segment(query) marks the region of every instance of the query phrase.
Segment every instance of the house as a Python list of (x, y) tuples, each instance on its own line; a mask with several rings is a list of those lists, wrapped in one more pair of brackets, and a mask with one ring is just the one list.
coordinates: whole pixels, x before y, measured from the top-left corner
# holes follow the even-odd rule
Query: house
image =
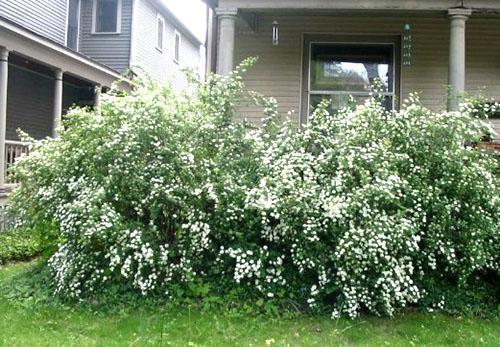
[(170, 82), (178, 90), (185, 89), (187, 82), (182, 69), (186, 67), (192, 68), (201, 74), (201, 65), (202, 61), (201, 50), (202, 43), (169, 9), (165, 4), (164, 0), (135, 0), (133, 6), (133, 25), (130, 58), (130, 65), (138, 75), (143, 71), (156, 80), (162, 83)]
[(174, 87), (180, 89), (187, 84), (181, 69), (187, 66), (199, 69), (201, 60), (200, 51), (201, 42), (167, 7), (162, 0), (33, 0), (0, 1), (0, 148), (6, 148), (0, 152), (0, 196), (6, 192), (6, 168), (22, 153), (27, 151), (27, 145), (18, 141), (17, 129), (21, 129), (37, 139), (55, 135), (55, 130), (59, 125), (65, 112), (74, 104), (92, 106), (98, 103), (102, 88), (107, 88), (131, 68), (133, 74), (147, 74), (161, 82), (171, 82)]
[[(246, 82), (249, 88), (265, 95), (276, 97), (283, 112), (294, 110), (298, 122), (306, 123), (312, 108), (325, 98), (333, 100), (332, 108), (343, 107), (350, 94), (360, 103), (369, 96), (371, 82), (376, 78), (383, 82), (387, 108), (398, 109), (403, 99), (413, 92), (420, 92), (423, 103), (432, 110), (456, 110), (464, 93), (475, 94), (480, 91), (500, 101), (500, 0), (422, 0), (418, 1), (400, 0), (205, 0), (212, 9), (207, 50), (209, 54), (207, 66), (221, 74), (226, 74), (243, 59), (250, 56), (259, 56), (259, 62), (247, 73)], [(259, 108), (242, 106), (240, 115), (258, 123), (263, 114)], [(500, 118), (492, 119), (500, 134)]]

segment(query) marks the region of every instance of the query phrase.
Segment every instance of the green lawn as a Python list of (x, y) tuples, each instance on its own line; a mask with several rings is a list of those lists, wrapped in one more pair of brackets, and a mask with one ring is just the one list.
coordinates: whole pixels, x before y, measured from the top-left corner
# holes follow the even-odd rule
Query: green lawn
[[(500, 319), (483, 320), (471, 318), (449, 317), (438, 314), (424, 314), (412, 312), (390, 319), (368, 317), (353, 321), (345, 320), (333, 321), (326, 317), (306, 317), (291, 319), (260, 317), (227, 312), (211, 312), (161, 308), (136, 310), (128, 309), (99, 312), (89, 308), (63, 305), (50, 305), (36, 302), (34, 298), (13, 302), (0, 290), (0, 346), (186, 346), (404, 346), (500, 346)], [(15, 277), (28, 271), (33, 264), (16, 264), (0, 267), (0, 285), (9, 283)]]

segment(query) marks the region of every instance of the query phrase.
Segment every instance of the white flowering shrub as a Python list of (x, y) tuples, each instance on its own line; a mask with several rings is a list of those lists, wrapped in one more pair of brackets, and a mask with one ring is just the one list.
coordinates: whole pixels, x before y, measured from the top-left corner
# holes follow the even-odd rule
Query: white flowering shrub
[(387, 112), (376, 97), (362, 106), (347, 108), (333, 115), (323, 103), (303, 128), (280, 118), (275, 100), (249, 94), (265, 108), (264, 125), (257, 129), (244, 122), (234, 120), (234, 110), (244, 92), (241, 74), (254, 62), (250, 58), (228, 78), (212, 76), (204, 83), (195, 82), (196, 94), (180, 96), (149, 81), (139, 81), (129, 95), (115, 90), (104, 97), (100, 112), (77, 108), (69, 114), (58, 139), (36, 142), (31, 155), (19, 161), (14, 172), (21, 183), (11, 200), (12, 208), (30, 225), (44, 230), (57, 245), (49, 261), (56, 293), (79, 299), (115, 284), (146, 295), (159, 294), (175, 297), (174, 288), (190, 288), (194, 283), (220, 295), (236, 290), (253, 299), (293, 300), (312, 309), (330, 309), (334, 318), (343, 315), (353, 317), (364, 311), (392, 315), (396, 309), (416, 302), (440, 308), (445, 295), (435, 289), (445, 285), (461, 289), (477, 278), (498, 278), (500, 208), (498, 178), (494, 176), (495, 160), (487, 153), (464, 145), (478, 140), (488, 127), (474, 106), (465, 105), (461, 113), (433, 113), (423, 107), (414, 96), (397, 112)]
[(101, 110), (76, 109), (68, 115), (58, 139), (48, 139), (34, 144), (31, 155), (19, 161), (16, 174), (21, 183), (11, 200), (11, 206), (26, 222), (55, 234), (59, 247), (48, 263), (53, 270), (56, 292), (77, 298), (113, 283), (123, 284), (146, 294), (155, 291), (167, 291), (170, 282), (188, 282), (217, 270), (206, 266), (214, 261), (220, 245), (230, 245), (232, 239), (243, 238), (247, 229), (238, 222), (246, 217), (243, 209), (246, 192), (256, 179), (252, 174), (259, 158), (253, 151), (255, 139), (247, 135), (247, 124), (233, 122), (233, 109), (242, 90), (241, 74), (253, 61), (249, 60), (229, 79), (213, 76), (208, 82), (198, 85), (197, 96), (175, 95), (168, 87), (162, 88), (149, 81), (139, 81), (130, 94), (114, 91), (103, 97)]
[(364, 105), (345, 109), (336, 114), (329, 114), (325, 105), (318, 108), (304, 129), (283, 128), (263, 151), (262, 181), (249, 194), (249, 205), (260, 211), (264, 238), (287, 254), (285, 258), (293, 269), (292, 278), (309, 284), (309, 304), (334, 302), (333, 318), (343, 314), (353, 317), (363, 310), (391, 315), (396, 308), (418, 302), (442, 283), (453, 283), (456, 288), (467, 283), (474, 274), (491, 271), (498, 277), (500, 248), (500, 206), (498, 180), (493, 174), (496, 164), (493, 156), (463, 145), (478, 141), (489, 125), (475, 114), (478, 110), (465, 105), (462, 113), (433, 113), (423, 107), (414, 95), (398, 112), (387, 112), (380, 101), (374, 98)]

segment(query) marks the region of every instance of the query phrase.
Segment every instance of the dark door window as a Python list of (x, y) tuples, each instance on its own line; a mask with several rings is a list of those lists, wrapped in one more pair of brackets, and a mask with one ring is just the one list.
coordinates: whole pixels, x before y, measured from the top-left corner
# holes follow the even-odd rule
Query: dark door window
[(119, 32), (120, 8), (120, 0), (95, 0), (94, 5), (94, 16), (95, 20), (94, 27), (94, 33), (115, 33)]

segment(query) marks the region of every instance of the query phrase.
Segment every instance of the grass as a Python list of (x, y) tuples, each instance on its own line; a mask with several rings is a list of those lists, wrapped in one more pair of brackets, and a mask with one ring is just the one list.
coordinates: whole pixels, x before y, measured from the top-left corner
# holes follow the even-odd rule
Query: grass
[(355, 321), (343, 320), (333, 321), (327, 317), (311, 317), (303, 316), (291, 319), (258, 316), (235, 312), (206, 311), (161, 307), (134, 309), (119, 308), (110, 310), (98, 310), (85, 306), (41, 302), (27, 294), (23, 300), (8, 298), (4, 287), (20, 276), (28, 276), (35, 263), (31, 262), (0, 266), (0, 346), (235, 346), (443, 346), (500, 346), (500, 318), (480, 319), (468, 317), (451, 317), (439, 314), (427, 314), (411, 311), (391, 319), (385, 318), (365, 317)]

